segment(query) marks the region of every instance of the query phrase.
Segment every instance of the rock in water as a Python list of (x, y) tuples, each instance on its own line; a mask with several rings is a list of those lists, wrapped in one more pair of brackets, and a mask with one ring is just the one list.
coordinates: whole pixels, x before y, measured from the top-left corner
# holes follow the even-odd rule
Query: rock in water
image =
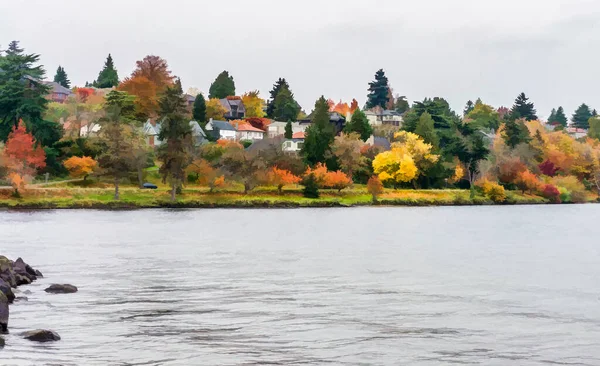
[(5, 281), (0, 278), (0, 292), (2, 292), (7, 298), (9, 303), (11, 303), (14, 301), (15, 297), (14, 293), (10, 285)]
[(0, 332), (5, 333), (8, 331), (9, 311), (9, 305), (8, 298), (3, 294), (5, 293), (0, 292)]
[(38, 277), (42, 278), (43, 276), (43, 275), (39, 270), (35, 270), (35, 275)]
[(0, 337), (0, 349), (4, 347), (5, 346), (5, 342), (4, 338)]
[(59, 294), (65, 294), (74, 293), (78, 291), (77, 287), (74, 286), (69, 284), (53, 284), (44, 291), (48, 293)]
[(24, 338), (31, 341), (40, 342), (45, 342), (58, 341), (62, 338), (55, 332), (50, 330), (32, 330), (34, 331), (29, 331), (21, 334)]

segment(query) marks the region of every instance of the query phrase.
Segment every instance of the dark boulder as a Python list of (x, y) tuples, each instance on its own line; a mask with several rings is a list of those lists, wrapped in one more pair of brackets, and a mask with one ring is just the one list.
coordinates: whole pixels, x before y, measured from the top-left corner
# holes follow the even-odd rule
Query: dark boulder
[(9, 319), (9, 303), (7, 297), (3, 294), (5, 293), (0, 292), (0, 332), (5, 333), (7, 332), (8, 323)]
[(45, 342), (58, 341), (62, 338), (55, 332), (50, 330), (32, 330), (34, 331), (29, 331), (21, 334), (24, 338), (31, 341), (40, 342)]
[(15, 297), (14, 293), (10, 285), (5, 281), (1, 279), (0, 280), (0, 292), (2, 292), (7, 298), (9, 303), (11, 303), (14, 301)]
[(15, 273), (13, 269), (13, 265), (11, 261), (7, 258), (4, 256), (0, 256), (0, 278), (7, 282), (11, 287), (17, 287), (17, 285), (15, 277)]
[(0, 337), (0, 349), (4, 347), (5, 346), (5, 342), (4, 338)]
[(24, 296), (20, 296), (15, 298), (15, 302), (26, 302), (28, 301), (28, 297)]
[(48, 293), (59, 294), (67, 294), (74, 293), (78, 291), (77, 287), (74, 286), (69, 284), (53, 284), (44, 291)]
[(15, 277), (17, 285), (18, 286), (31, 284), (32, 282), (32, 281), (28, 276), (21, 274), (15, 274)]
[(36, 280), (37, 278), (35, 272), (29, 265), (24, 262), (22, 258), (18, 258), (13, 264), (13, 269), (15, 273), (24, 277), (25, 277), (32, 282)]
[(38, 277), (42, 278), (43, 276), (43, 275), (40, 271), (36, 269), (35, 271), (35, 275)]

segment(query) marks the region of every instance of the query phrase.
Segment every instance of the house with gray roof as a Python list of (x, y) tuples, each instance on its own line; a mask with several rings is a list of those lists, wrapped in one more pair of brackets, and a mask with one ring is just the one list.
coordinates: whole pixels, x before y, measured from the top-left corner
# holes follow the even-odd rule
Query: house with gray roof
[(225, 98), (220, 100), (221, 105), (225, 108), (226, 112), (224, 116), (227, 120), (240, 119), (245, 118), (246, 110), (244, 105), (241, 99), (231, 99)]
[(212, 137), (216, 139), (224, 139), (228, 140), (235, 141), (237, 136), (237, 129), (228, 122), (226, 121), (222, 121), (214, 120), (211, 118), (205, 127), (208, 134), (211, 134)]
[(42, 83), (50, 87), (50, 90), (47, 99), (48, 99), (54, 102), (61, 103), (65, 102), (69, 96), (73, 95), (71, 90), (55, 82), (46, 81)]
[[(142, 130), (146, 137), (146, 141), (149, 146), (156, 147), (162, 145), (163, 141), (160, 140), (158, 136), (159, 136), (161, 129), (161, 123), (153, 123), (150, 119), (143, 125)], [(192, 135), (194, 139), (194, 145), (199, 146), (209, 141), (206, 134), (197, 121), (190, 121), (189, 124), (192, 131)]]

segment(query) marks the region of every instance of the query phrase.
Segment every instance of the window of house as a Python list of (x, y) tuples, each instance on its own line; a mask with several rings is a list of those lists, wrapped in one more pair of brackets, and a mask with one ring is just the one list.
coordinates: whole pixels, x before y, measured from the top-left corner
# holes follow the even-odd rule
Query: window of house
[(297, 147), (298, 149), (302, 149), (303, 148), (303, 144), (305, 143), (301, 142), (298, 142)]
[(291, 148), (291, 143), (290, 141), (286, 141), (285, 143), (285, 147), (287, 148)]

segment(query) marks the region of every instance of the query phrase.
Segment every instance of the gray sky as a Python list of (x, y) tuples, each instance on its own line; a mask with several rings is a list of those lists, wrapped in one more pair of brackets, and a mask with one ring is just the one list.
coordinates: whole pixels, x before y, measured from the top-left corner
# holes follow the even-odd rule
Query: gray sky
[(600, 52), (600, 0), (252, 0), (205, 1), (165, 0), (0, 0), (0, 46), (16, 38), (27, 51), (41, 54), (50, 79), (59, 64), (65, 68), (72, 82), (78, 86), (96, 78), (108, 53), (112, 53), (121, 78), (132, 72), (136, 61), (148, 54), (156, 54), (166, 59), (175, 75), (181, 77), (184, 89), (194, 86), (205, 92), (218, 73), (225, 69), (234, 76), (238, 94), (258, 88), (265, 99), (277, 77), (285, 77), (303, 108), (310, 112), (321, 93), (331, 99), (349, 101), (355, 96), (362, 106), (366, 99), (367, 85), (377, 69), (384, 68), (396, 93), (407, 96), (410, 102), (436, 96), (446, 97), (454, 109), (461, 110), (467, 100), (481, 97), (488, 104), (510, 106), (518, 93), (524, 91), (536, 105), (539, 116), (547, 116), (553, 107), (563, 104), (569, 116), (582, 101), (600, 110), (600, 65), (597, 57)]

